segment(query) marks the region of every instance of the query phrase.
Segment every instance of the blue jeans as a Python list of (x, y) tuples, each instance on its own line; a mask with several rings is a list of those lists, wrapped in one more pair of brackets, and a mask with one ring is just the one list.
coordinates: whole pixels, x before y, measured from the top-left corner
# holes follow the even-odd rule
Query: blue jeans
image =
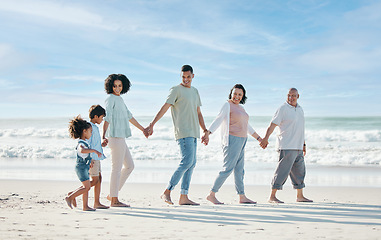
[(238, 195), (244, 194), (244, 181), (243, 183), (244, 175), (244, 153), (245, 147), (247, 140), (247, 138), (238, 137), (229, 135), (229, 145), (223, 147), (224, 160), (223, 169), (219, 173), (217, 177), (211, 190), (213, 192), (218, 192), (218, 191), (234, 169), (235, 187)]
[(168, 185), (167, 189), (172, 191), (182, 177), (181, 192), (179, 193), (186, 195), (188, 194), (189, 187), (193, 171), (196, 164), (197, 139), (192, 137), (188, 137), (186, 138), (178, 139), (177, 142), (180, 148), (181, 153), (182, 157), (180, 163), (178, 167), (172, 176)]

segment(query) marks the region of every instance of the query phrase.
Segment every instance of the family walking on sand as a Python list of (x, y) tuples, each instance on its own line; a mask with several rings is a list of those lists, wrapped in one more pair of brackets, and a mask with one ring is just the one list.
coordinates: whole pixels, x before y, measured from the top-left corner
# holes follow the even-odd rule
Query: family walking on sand
[[(98, 105), (94, 106), (90, 109), (90, 124), (78, 116), (70, 122), (69, 129), (70, 136), (75, 139), (79, 139), (77, 147), (77, 163), (75, 169), (82, 186), (68, 194), (65, 199), (69, 207), (76, 206), (76, 197), (83, 195), (83, 211), (108, 208), (99, 202), (101, 179), (101, 170), (100, 161), (104, 159), (102, 147), (109, 146), (111, 153), (111, 168), (110, 191), (107, 197), (111, 207), (129, 207), (129, 205), (119, 201), (118, 194), (134, 168), (134, 163), (125, 139), (131, 136), (130, 122), (141, 131), (147, 138), (154, 133), (154, 126), (170, 108), (175, 132), (175, 138), (180, 149), (180, 163), (172, 175), (166, 188), (161, 196), (162, 200), (169, 204), (173, 205), (171, 194), (176, 185), (181, 181), (179, 205), (200, 205), (188, 198), (189, 188), (193, 171), (196, 165), (197, 139), (201, 137), (201, 143), (208, 145), (210, 136), (219, 128), (221, 129), (221, 141), (223, 153), (223, 165), (221, 170), (218, 174), (207, 198), (212, 204), (224, 204), (216, 198), (216, 194), (230, 174), (234, 171), (235, 187), (241, 204), (255, 204), (256, 202), (246, 197), (244, 189), (244, 156), (248, 134), (254, 137), (263, 149), (267, 147), (269, 137), (277, 126), (281, 129), (277, 139), (279, 153), (278, 166), (274, 174), (269, 202), (274, 203), (284, 203), (276, 197), (276, 192), (281, 189), (289, 175), (295, 189), (297, 189), (297, 202), (313, 202), (303, 196), (305, 172), (304, 156), (306, 152), (306, 146), (304, 138), (304, 113), (301, 107), (297, 102), (299, 98), (298, 90), (294, 88), (289, 89), (286, 102), (276, 111), (263, 139), (248, 123), (249, 116), (243, 107), (247, 99), (245, 88), (240, 84), (233, 85), (227, 101), (222, 107), (218, 115), (207, 129), (201, 111), (201, 100), (197, 89), (191, 85), (195, 75), (191, 66), (183, 65), (181, 71), (181, 83), (171, 88), (167, 98), (165, 102), (148, 127), (144, 128), (133, 116), (120, 96), (128, 92), (131, 85), (129, 79), (123, 74), (110, 74), (105, 81), (105, 89), (108, 95), (105, 103), (106, 109)], [(94, 185), (94, 208), (88, 207), (88, 191)], [(96, 124), (100, 124), (104, 120), (102, 139)], [(204, 133), (200, 137), (200, 127)], [(90, 182), (89, 173), (93, 177)]]

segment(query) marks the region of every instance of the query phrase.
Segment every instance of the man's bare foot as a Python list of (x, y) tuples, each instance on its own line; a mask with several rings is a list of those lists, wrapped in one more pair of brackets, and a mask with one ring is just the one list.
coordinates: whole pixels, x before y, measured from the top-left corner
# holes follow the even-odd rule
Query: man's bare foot
[(68, 206), (72, 209), (72, 202), (69, 197), (66, 197), (65, 200)]
[(164, 194), (161, 195), (161, 199), (168, 204), (173, 205), (174, 204), (171, 199), (170, 195), (168, 195), (164, 193)]
[(224, 203), (219, 201), (215, 196), (209, 195), (208, 195), (206, 199), (214, 204), (219, 205), (225, 204)]
[(295, 201), (300, 202), (313, 202), (313, 200), (308, 199), (304, 197), (300, 197), (302, 198), (297, 198), (297, 200)]
[(94, 208), (97, 209), (108, 209), (109, 207), (110, 206), (106, 206), (100, 203), (98, 204), (94, 204)]
[(240, 199), (239, 203), (242, 204), (255, 204), (258, 202), (253, 201), (245, 196), (246, 195), (240, 195)]
[[(76, 207), (77, 207), (77, 203), (75, 198), (73, 198), (72, 203), (73, 206)], [(69, 192), (68, 195), (69, 196), (74, 192)]]
[(179, 205), (190, 205), (197, 206), (201, 204), (194, 202), (189, 199), (187, 195), (181, 194), (179, 201)]
[(97, 210), (88, 206), (84, 208), (83, 207), (83, 211), (95, 211)]
[(270, 197), (269, 201), (267, 202), (272, 203), (284, 203), (284, 202), (280, 200), (275, 197)]
[(117, 201), (118, 202), (111, 203), (111, 207), (130, 207), (130, 205)]

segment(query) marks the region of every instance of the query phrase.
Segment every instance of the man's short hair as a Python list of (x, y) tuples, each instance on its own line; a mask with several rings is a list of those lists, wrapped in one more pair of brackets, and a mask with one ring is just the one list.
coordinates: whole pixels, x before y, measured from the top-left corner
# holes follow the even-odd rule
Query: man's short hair
[(189, 65), (183, 65), (181, 71), (183, 72), (185, 72), (190, 71), (193, 75), (193, 68)]

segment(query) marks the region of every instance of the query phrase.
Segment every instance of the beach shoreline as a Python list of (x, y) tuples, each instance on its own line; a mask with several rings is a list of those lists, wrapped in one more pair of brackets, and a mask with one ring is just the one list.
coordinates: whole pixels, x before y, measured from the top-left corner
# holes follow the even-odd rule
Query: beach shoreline
[[(12, 159), (0, 158), (0, 179), (6, 180), (14, 180), (77, 181), (77, 177), (74, 170), (74, 164), (72, 159)], [(306, 163), (306, 177), (305, 182), (306, 186), (327, 186), (350, 187), (381, 187), (381, 166), (377, 165), (359, 166), (333, 166), (315, 165)], [(174, 160), (134, 160), (135, 168), (128, 180), (129, 183), (159, 183), (166, 184), (178, 165), (178, 161)], [(251, 185), (270, 186), (276, 166), (276, 161), (268, 163), (245, 162), (245, 185)], [(198, 161), (192, 179), (192, 184), (212, 184), (222, 167), (221, 161)], [(111, 170), (111, 159), (102, 160), (102, 176), (105, 183), (109, 182)], [(227, 179), (225, 184), (234, 185), (234, 179), (232, 176)], [(286, 181), (285, 186), (291, 186), (290, 180)]]
[[(284, 190), (278, 192), (278, 196), (286, 204), (273, 204), (267, 203), (270, 186), (246, 185), (246, 195), (259, 203), (255, 205), (238, 205), (238, 198), (232, 185), (224, 185), (216, 196), (226, 204), (221, 206), (212, 205), (205, 198), (209, 191), (210, 185), (192, 183), (189, 196), (201, 206), (181, 206), (177, 204), (179, 189), (173, 191), (174, 206), (168, 206), (159, 197), (166, 185), (159, 183), (126, 183), (120, 194), (120, 199), (126, 203), (131, 204), (131, 208), (113, 208), (106, 210), (98, 210), (92, 213), (80, 211), (80, 208), (70, 209), (63, 200), (67, 192), (79, 186), (80, 182), (72, 181), (0, 180), (1, 189), (0, 204), (0, 233), (3, 239), (110, 239), (132, 238), (137, 239), (197, 239), (201, 238), (222, 239), (244, 238), (271, 239), (381, 239), (381, 208), (380, 204), (381, 188), (318, 186), (310, 186), (305, 189), (305, 195), (314, 200), (314, 203), (295, 203), (296, 191), (290, 186), (285, 186)], [(101, 201), (108, 204), (106, 197), (108, 190), (108, 183), (103, 183)], [(93, 193), (91, 189), (89, 203), (93, 201)], [(78, 199), (79, 206), (82, 200)]]

